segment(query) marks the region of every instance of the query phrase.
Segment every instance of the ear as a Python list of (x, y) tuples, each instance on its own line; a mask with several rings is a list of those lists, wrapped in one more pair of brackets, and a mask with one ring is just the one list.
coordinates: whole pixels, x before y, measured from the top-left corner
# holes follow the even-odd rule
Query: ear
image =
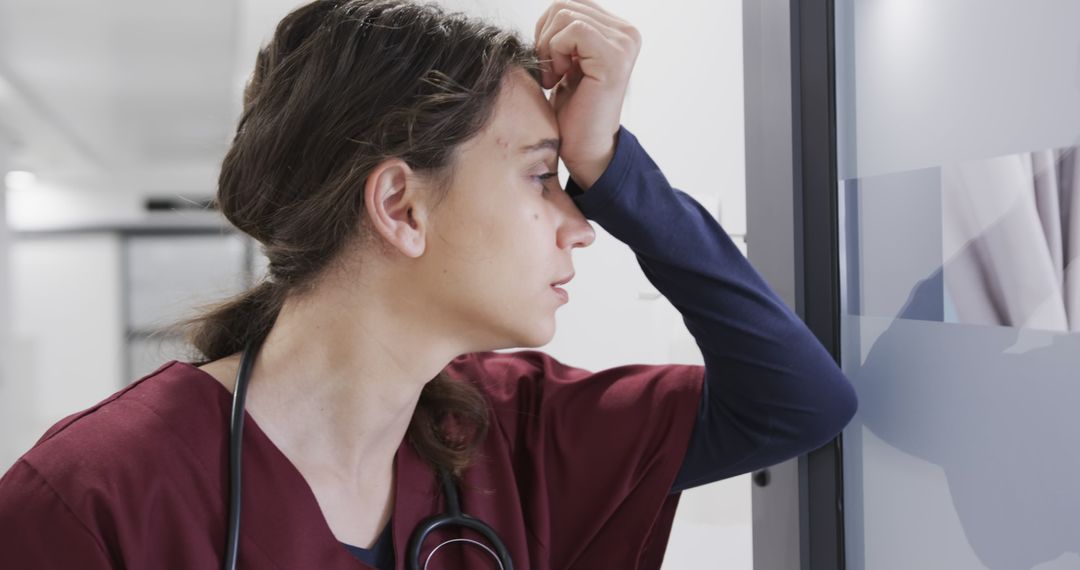
[(408, 257), (416, 258), (421, 256), (425, 249), (428, 217), (427, 202), (422, 200), (424, 193), (418, 178), (407, 164), (402, 159), (392, 158), (382, 162), (371, 171), (365, 183), (365, 208), (373, 229), (389, 244)]

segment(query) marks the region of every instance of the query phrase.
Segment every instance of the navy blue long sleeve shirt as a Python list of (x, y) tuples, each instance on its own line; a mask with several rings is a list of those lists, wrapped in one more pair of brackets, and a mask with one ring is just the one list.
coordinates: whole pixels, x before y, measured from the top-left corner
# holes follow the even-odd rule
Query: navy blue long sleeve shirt
[(834, 438), (852, 418), (858, 405), (854, 389), (833, 359), (803, 323), (768, 286), (712, 215), (693, 198), (672, 186), (636, 139), (625, 127), (619, 127), (613, 159), (599, 179), (585, 192), (571, 177), (566, 190), (583, 213), (632, 249), (646, 277), (677, 309), (702, 352), (705, 365), (705, 385), (689, 447), (672, 493), (766, 467), (816, 449)]

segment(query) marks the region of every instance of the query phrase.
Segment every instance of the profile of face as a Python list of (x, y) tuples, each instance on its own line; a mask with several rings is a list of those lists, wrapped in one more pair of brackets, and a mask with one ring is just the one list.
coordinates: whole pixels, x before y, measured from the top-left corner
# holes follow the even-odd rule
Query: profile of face
[(540, 85), (521, 68), (513, 68), (507, 75), (487, 127), (457, 149), (453, 183), (443, 202), (431, 212), (423, 257), (429, 261), (420, 270), (438, 304), (474, 346), (487, 349), (542, 346), (550, 341), (555, 331), (554, 311), (566, 301), (551, 285), (573, 274), (572, 249), (592, 244), (596, 232), (559, 183), (557, 173), (559, 132), (556, 116)]

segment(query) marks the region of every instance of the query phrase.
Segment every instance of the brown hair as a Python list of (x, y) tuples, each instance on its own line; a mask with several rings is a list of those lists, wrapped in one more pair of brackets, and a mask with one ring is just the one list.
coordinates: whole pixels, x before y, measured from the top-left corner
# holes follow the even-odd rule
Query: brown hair
[[(439, 6), (399, 0), (318, 0), (294, 10), (280, 22), (270, 43), (261, 49), (244, 94), (244, 105), (234, 139), (222, 163), (216, 204), (231, 223), (260, 242), (269, 262), (268, 277), (255, 287), (184, 322), (191, 343), (207, 362), (241, 352), (249, 339), (262, 339), (269, 333), (287, 296), (308, 290), (348, 243), (387, 247), (365, 221), (363, 191), (368, 173), (381, 161), (395, 156), (434, 181), (437, 205), (450, 187), (456, 148), (488, 124), (505, 75), (515, 66), (523, 68), (539, 83), (539, 65), (534, 50), (512, 32), (457, 13), (445, 13)], [(459, 476), (488, 427), (487, 403), (473, 385), (451, 380), (443, 370), (424, 387), (406, 436), (424, 459)]]

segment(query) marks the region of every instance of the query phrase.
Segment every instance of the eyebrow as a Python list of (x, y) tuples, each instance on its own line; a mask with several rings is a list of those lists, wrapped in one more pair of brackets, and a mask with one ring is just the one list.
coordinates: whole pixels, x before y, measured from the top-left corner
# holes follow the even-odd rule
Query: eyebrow
[(518, 152), (526, 154), (542, 150), (550, 150), (558, 153), (560, 145), (559, 139), (551, 138), (543, 139), (536, 143), (530, 145), (526, 145), (520, 148)]

